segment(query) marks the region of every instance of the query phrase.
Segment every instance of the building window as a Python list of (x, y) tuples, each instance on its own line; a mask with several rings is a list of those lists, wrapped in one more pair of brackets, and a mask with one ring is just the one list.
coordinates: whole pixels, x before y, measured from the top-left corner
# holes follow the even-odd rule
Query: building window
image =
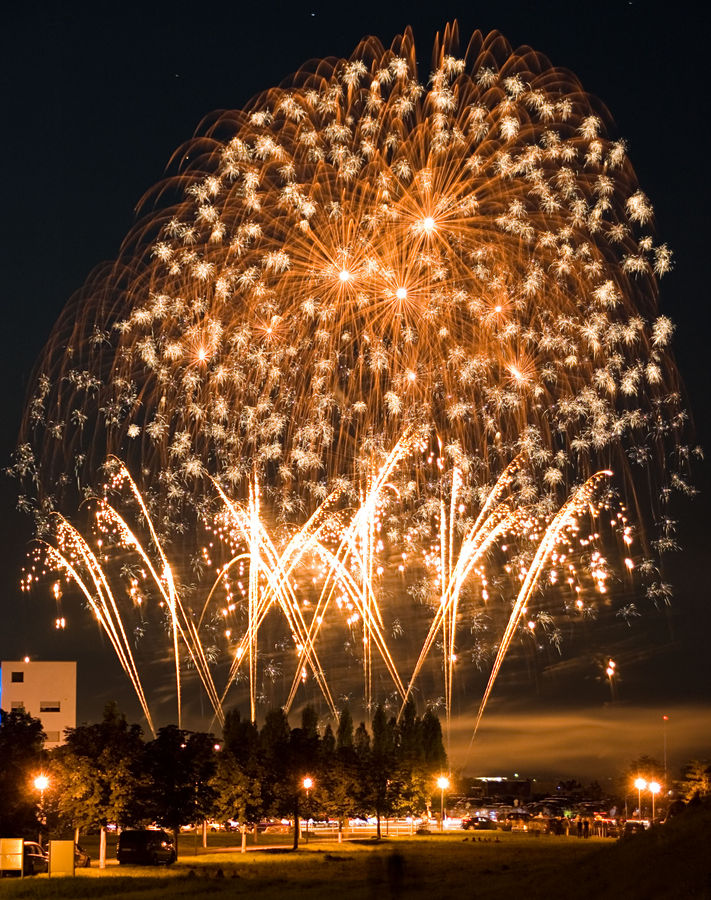
[(24, 702), (20, 700), (21, 701), (11, 701), (11, 711), (24, 711)]
[(24, 671), (11, 671), (11, 683), (24, 683)]
[(59, 743), (60, 739), (60, 735), (59, 731), (45, 731), (46, 737), (45, 739), (47, 743)]
[(49, 701), (43, 700), (45, 701), (40, 701), (40, 713), (55, 712), (60, 712), (61, 705), (59, 700), (55, 700)]

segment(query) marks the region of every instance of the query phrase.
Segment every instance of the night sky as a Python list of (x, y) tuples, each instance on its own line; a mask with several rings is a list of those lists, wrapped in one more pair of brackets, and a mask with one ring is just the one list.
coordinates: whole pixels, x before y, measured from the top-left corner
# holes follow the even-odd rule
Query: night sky
[[(3, 385), (1, 466), (9, 464), (31, 368), (66, 300), (99, 262), (115, 257), (142, 194), (160, 179), (172, 153), (213, 109), (242, 107), (254, 94), (281, 81), (311, 57), (348, 56), (364, 34), (375, 34), (386, 45), (409, 24), (414, 28), (421, 79), (426, 81), (434, 33), (458, 17), (464, 48), (471, 31), (499, 29), (514, 47), (527, 43), (579, 77), (585, 89), (603, 100), (625, 140), (641, 186), (654, 203), (657, 238), (673, 248), (676, 268), (661, 281), (661, 308), (677, 325), (674, 347), (700, 444), (709, 447), (709, 302), (707, 277), (709, 188), (708, 15), (698, 3), (651, 4), (642, 2), (456, 3), (443, 0), (432, 3), (314, 4), (276, 3), (149, 4), (134, 13), (129, 3), (86, 12), (80, 5), (39, 3), (5, 12), (0, 63), (3, 73), (3, 193), (7, 201), (3, 232), (2, 300), (5, 346), (0, 358)], [(707, 462), (695, 468), (696, 499), (675, 504), (682, 550), (666, 561), (665, 579), (674, 585), (673, 606), (660, 612), (650, 608), (613, 647), (604, 647), (592, 633), (576, 640), (561, 662), (536, 675), (511, 677), (505, 666), (466, 766), (473, 771), (609, 775), (641, 753), (662, 757), (662, 714), (669, 714), (669, 765), (678, 767), (692, 756), (711, 756), (711, 620), (707, 550), (711, 533), (708, 514), (709, 468)], [(45, 595), (22, 596), (17, 586), (30, 532), (29, 523), (15, 512), (15, 484), (5, 477), (0, 485), (0, 657), (75, 658), (79, 660), (79, 716), (86, 721), (98, 716), (106, 701), (116, 696), (129, 716), (138, 719), (138, 708), (111, 651), (88, 620), (59, 635), (54, 629), (54, 608)], [(600, 657), (614, 654), (621, 673), (614, 705), (600, 670)], [(471, 716), (463, 712), (456, 733), (461, 747), (468, 745)]]

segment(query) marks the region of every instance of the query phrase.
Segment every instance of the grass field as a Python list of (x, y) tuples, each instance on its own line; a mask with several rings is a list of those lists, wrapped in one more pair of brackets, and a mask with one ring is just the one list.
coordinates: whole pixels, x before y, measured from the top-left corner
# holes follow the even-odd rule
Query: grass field
[(711, 812), (686, 815), (664, 827), (617, 842), (608, 839), (498, 834), (498, 843), (490, 831), (482, 842), (462, 833), (376, 841), (368, 839), (343, 843), (312, 841), (296, 853), (269, 847), (245, 854), (219, 849), (195, 856), (189, 854), (188, 840), (182, 841), (180, 861), (167, 870), (111, 865), (101, 872), (98, 868), (80, 871), (75, 879), (50, 879), (43, 875), (22, 881), (6, 879), (0, 883), (0, 898), (103, 898), (141, 900), (184, 898), (258, 897), (262, 900), (307, 897), (311, 900), (365, 898), (416, 897), (496, 900), (500, 898), (624, 898), (628, 900), (655, 898), (711, 898), (711, 856), (708, 851), (711, 834)]

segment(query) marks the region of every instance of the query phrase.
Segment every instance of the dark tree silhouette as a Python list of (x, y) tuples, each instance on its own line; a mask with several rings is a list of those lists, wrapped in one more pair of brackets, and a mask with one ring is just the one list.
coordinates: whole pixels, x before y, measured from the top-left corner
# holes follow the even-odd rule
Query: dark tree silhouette
[(0, 833), (4, 836), (18, 836), (37, 839), (36, 796), (32, 782), (42, 763), (44, 734), (41, 721), (20, 710), (8, 712), (0, 710)]

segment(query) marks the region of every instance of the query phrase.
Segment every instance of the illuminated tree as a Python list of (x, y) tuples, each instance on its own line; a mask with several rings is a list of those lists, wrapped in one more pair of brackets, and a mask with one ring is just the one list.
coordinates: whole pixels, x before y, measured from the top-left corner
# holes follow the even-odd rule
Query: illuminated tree
[(706, 760), (700, 760), (696, 759), (691, 761), (684, 767), (682, 780), (680, 783), (680, 792), (684, 799), (691, 800), (695, 797), (704, 799), (711, 796), (711, 764)]

